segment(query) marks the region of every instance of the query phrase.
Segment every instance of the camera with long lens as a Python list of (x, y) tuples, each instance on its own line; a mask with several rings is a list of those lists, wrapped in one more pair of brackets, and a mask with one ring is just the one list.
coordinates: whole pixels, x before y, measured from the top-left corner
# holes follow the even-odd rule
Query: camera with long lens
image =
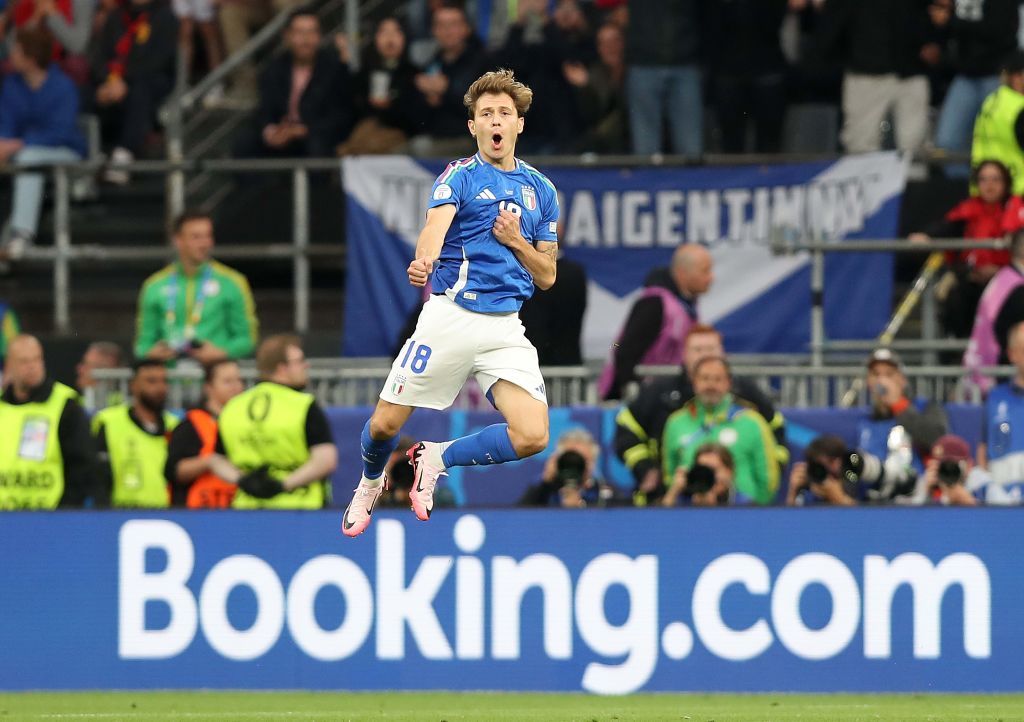
[(917, 473), (909, 464), (903, 463), (901, 459), (890, 457), (884, 460), (863, 450), (849, 450), (843, 458), (841, 472), (845, 482), (859, 485), (867, 489), (870, 496), (883, 499), (912, 494), (916, 485)]
[(951, 486), (964, 483), (964, 466), (962, 462), (953, 460), (944, 460), (939, 463), (937, 471), (937, 476), (939, 483), (945, 486)]
[(587, 463), (585, 458), (576, 451), (568, 450), (560, 455), (556, 463), (556, 469), (555, 484), (560, 488), (564, 486), (579, 487), (583, 484), (586, 474)]
[(694, 463), (688, 471), (686, 481), (686, 492), (690, 494), (704, 494), (711, 490), (714, 486), (716, 481), (715, 472), (711, 467), (698, 463)]

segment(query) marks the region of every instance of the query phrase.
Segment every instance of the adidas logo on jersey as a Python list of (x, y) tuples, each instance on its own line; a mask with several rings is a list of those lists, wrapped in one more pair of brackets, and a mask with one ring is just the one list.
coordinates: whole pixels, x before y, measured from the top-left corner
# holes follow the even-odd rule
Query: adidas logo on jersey
[(496, 196), (488, 189), (485, 189), (475, 197), (478, 200), (495, 200)]

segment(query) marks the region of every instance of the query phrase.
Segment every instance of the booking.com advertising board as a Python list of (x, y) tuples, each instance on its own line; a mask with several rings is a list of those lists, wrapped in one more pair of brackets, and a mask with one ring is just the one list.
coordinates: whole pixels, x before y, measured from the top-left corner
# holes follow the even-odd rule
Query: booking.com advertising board
[[(772, 248), (801, 240), (832, 242), (860, 238), (891, 238), (896, 234), (907, 166), (898, 153), (884, 152), (843, 157), (836, 161), (738, 167), (679, 168), (673, 167), (614, 168), (557, 166), (540, 168), (558, 188), (561, 221), (560, 250), (586, 268), (589, 282), (582, 340), (585, 358), (604, 358), (650, 270), (667, 265), (675, 247), (682, 242), (700, 242), (709, 248), (715, 263), (715, 282), (700, 302), (701, 317), (723, 331), (727, 349), (734, 352), (806, 352), (810, 329), (810, 257), (807, 253), (777, 254)], [(347, 205), (346, 317), (374, 319), (374, 324), (346, 324), (343, 353), (347, 356), (388, 356), (405, 340), (397, 338), (418, 299), (418, 291), (409, 285), (405, 272), (423, 224), (433, 182), (446, 166), (444, 161), (418, 160), (403, 156), (348, 157), (341, 162)], [(873, 253), (838, 253), (826, 255), (824, 309), (827, 338), (873, 338), (881, 331), (891, 312), (892, 255)]]
[(932, 509), (681, 510), (440, 512), (426, 525), (405, 514), (378, 514), (368, 533), (352, 541), (338, 533), (339, 513), (254, 512), (6, 514), (0, 523), (0, 689), (229, 688), (556, 690), (607, 694), (675, 690), (768, 691), (995, 691), (1024, 689), (1021, 551), (1024, 533), (1016, 510)]

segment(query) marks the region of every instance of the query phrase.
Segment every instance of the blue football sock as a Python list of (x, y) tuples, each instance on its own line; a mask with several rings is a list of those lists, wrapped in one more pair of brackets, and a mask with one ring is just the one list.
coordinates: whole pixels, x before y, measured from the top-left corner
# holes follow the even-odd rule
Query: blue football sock
[(487, 427), (474, 434), (451, 441), (441, 455), (445, 467), (479, 465), (488, 465), (516, 460), (520, 457), (516, 453), (509, 437), (507, 424), (496, 424)]
[(384, 440), (373, 440), (370, 435), (370, 421), (368, 420), (364, 426), (361, 435), (360, 442), (364, 476), (369, 479), (375, 479), (380, 477), (391, 454), (397, 446), (398, 440), (397, 436)]

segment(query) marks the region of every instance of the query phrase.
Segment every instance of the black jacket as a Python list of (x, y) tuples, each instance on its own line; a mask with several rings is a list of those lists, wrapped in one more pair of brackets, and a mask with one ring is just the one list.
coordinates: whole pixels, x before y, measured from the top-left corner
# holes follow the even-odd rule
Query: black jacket
[(966, 3), (954, 3), (953, 12), (947, 29), (946, 50), (944, 59), (955, 72), (971, 77), (998, 75), (1003, 62), (1010, 53), (1017, 48), (1017, 35), (1019, 20), (1017, 0), (984, 0), (984, 2)]
[[(90, 424), (86, 412), (76, 400), (72, 399), (67, 401), (61, 414), (58, 426), (58, 442), (63, 462), (65, 487), (59, 507), (81, 507), (88, 498), (94, 496), (96, 489), (97, 456), (90, 430)], [(4, 402), (14, 405), (45, 402), (53, 391), (54, 381), (49, 379), (31, 391), (27, 401), (20, 401), (15, 398), (11, 386), (5, 389), (1, 398)]]
[(581, 339), (583, 320), (587, 302), (587, 279), (584, 266), (566, 258), (559, 258), (556, 267), (556, 283), (548, 290), (535, 289), (534, 295), (523, 304), (520, 315), (527, 337), (537, 349), (541, 366), (570, 366), (582, 364)]
[[(616, 454), (631, 471), (637, 485), (651, 468), (660, 468), (660, 446), (665, 424), (670, 416), (694, 396), (693, 386), (685, 370), (675, 376), (656, 379), (644, 384), (637, 398), (621, 410), (616, 418), (616, 432), (614, 442)], [(748, 405), (755, 410), (768, 422), (780, 444), (784, 443), (785, 437), (784, 419), (776, 410), (773, 403), (754, 382), (738, 377), (733, 382), (733, 394), (737, 403)]]
[[(387, 65), (375, 54), (369, 57), (366, 64), (353, 78), (355, 117), (359, 120), (369, 117), (374, 117), (383, 125), (410, 133), (414, 128), (414, 120), (410, 111), (417, 96), (414, 80), (417, 71), (414, 65), (404, 56), (394, 65)], [(386, 76), (390, 105), (386, 108), (378, 108), (370, 104), (371, 78), (380, 75)]]
[(157, 75), (161, 81), (173, 83), (176, 71), (176, 61), (178, 46), (178, 22), (166, 0), (154, 0), (149, 5), (138, 7), (129, 2), (125, 3), (125, 13), (118, 10), (110, 12), (98, 35), (94, 37), (89, 55), (91, 79), (96, 86), (104, 82), (109, 73), (108, 63), (116, 59), (116, 45), (127, 30), (126, 15), (130, 22), (142, 12), (147, 12), (150, 29), (148, 39), (143, 43), (135, 43), (125, 61), (124, 81), (130, 86), (134, 82)]
[(844, 68), (847, 72), (870, 75), (895, 74), (904, 77), (925, 74), (926, 67), (920, 57), (920, 50), (927, 43), (941, 41), (941, 31), (932, 24), (927, 11), (930, 0), (828, 0), (824, 7), (820, 24), (812, 45), (812, 59), (818, 62), (836, 54), (843, 59)]
[[(633, 305), (626, 320), (614, 351), (615, 367), (615, 375), (606, 399), (617, 399), (621, 398), (625, 385), (636, 379), (635, 368), (658, 337), (662, 326), (663, 318), (663, 303), (661, 297), (651, 296), (638, 299)], [(662, 287), (669, 290), (680, 298), (695, 321), (697, 315), (696, 301), (683, 296), (667, 268), (660, 268), (652, 271), (644, 282), (644, 287)]]
[[(1019, 286), (1008, 294), (999, 310), (993, 323), (995, 336), (999, 344), (1000, 350), (999, 364), (1009, 364), (1007, 353), (1009, 332), (1016, 324), (1024, 320), (1024, 286)], [(1011, 266), (1020, 274), (1020, 270), (1015, 264)]]
[(787, 65), (780, 44), (780, 29), (787, 12), (787, 0), (717, 0), (707, 6), (708, 67), (718, 74), (749, 76), (782, 72)]
[[(312, 75), (299, 100), (298, 109), (301, 122), (307, 126), (309, 133), (306, 142), (310, 155), (333, 155), (334, 147), (346, 136), (352, 125), (352, 106), (350, 98), (350, 81), (347, 67), (341, 64), (336, 51), (322, 48), (315, 58)], [(292, 58), (287, 53), (273, 60), (263, 73), (260, 83), (260, 103), (256, 114), (257, 126), (261, 132), (265, 126), (281, 122), (287, 115), (292, 79)]]
[(626, 32), (626, 57), (628, 66), (675, 66), (696, 64), (699, 59), (702, 16), (701, 11), (701, 0), (642, 0), (629, 4), (629, 23)]

